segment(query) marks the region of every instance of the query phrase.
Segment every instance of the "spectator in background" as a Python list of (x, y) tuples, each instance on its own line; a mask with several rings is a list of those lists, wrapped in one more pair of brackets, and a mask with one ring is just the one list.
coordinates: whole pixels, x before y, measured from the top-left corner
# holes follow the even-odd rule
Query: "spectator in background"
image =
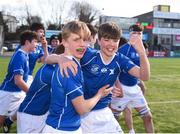
[(57, 46), (61, 45), (62, 40), (61, 33), (58, 35), (52, 35), (50, 38), (50, 42), (49, 40), (50, 44), (49, 46), (48, 44), (48, 50), (49, 54), (55, 53), (54, 52)]
[[(52, 35), (50, 38), (50, 44), (52, 48), (56, 48), (57, 46), (61, 44), (62, 38), (60, 42), (60, 40), (58, 36), (59, 35)], [(61, 35), (61, 34), (60, 33), (60, 35)]]

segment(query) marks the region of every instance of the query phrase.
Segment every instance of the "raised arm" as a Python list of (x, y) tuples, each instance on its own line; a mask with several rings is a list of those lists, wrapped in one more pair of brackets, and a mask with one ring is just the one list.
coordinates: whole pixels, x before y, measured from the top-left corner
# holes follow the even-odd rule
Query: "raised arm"
[(45, 37), (41, 37), (41, 42), (44, 53), (44, 55), (40, 58), (40, 62), (44, 63), (47, 56), (49, 55), (47, 45), (47, 41)]
[(82, 115), (86, 113), (91, 111), (92, 109), (97, 103), (101, 98), (106, 96), (112, 91), (113, 87), (109, 87), (109, 85), (107, 85), (99, 89), (98, 93), (93, 97), (89, 99), (85, 100), (83, 96), (82, 95), (72, 100), (73, 105), (78, 113), (81, 115)]
[(149, 80), (150, 76), (150, 66), (149, 61), (146, 54), (143, 44), (142, 40), (140, 36), (141, 35), (132, 35), (130, 38), (130, 43), (135, 49), (139, 55), (140, 59), (140, 67), (136, 66), (129, 70), (129, 73), (134, 76), (144, 81)]

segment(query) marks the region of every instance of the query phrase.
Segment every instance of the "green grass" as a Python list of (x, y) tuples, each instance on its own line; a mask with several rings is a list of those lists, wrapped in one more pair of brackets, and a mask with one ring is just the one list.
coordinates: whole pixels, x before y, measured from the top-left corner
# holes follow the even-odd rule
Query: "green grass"
[[(150, 59), (151, 67), (151, 78), (146, 84), (148, 90), (146, 91), (146, 95), (145, 95), (148, 102), (170, 101), (180, 101), (180, 60), (179, 58), (152, 58)], [(180, 102), (179, 103), (175, 103), (155, 104), (149, 104), (153, 116), (153, 120), (155, 128), (155, 132), (158, 133), (180, 133)], [(141, 118), (138, 116), (134, 116), (134, 127), (136, 131), (137, 132), (142, 133), (140, 132), (145, 132)], [(120, 123), (122, 126), (123, 130), (125, 130), (125, 132), (128, 132), (127, 129), (124, 124), (124, 118), (120, 119)], [(138, 114), (134, 110), (134, 115)]]
[[(171, 101), (180, 101), (180, 62), (180, 58), (152, 58), (150, 59), (151, 67), (151, 78), (147, 83), (146, 81), (146, 85), (148, 89), (146, 92), (146, 98), (148, 102)], [(149, 104), (153, 116), (153, 120), (155, 128), (155, 132), (158, 133), (180, 133), (180, 102), (179, 103), (175, 103)], [(145, 132), (141, 118), (139, 117), (135, 111), (133, 111), (134, 126), (136, 133), (140, 133)], [(0, 83), (2, 83), (6, 73), (9, 60), (9, 58), (0, 58)], [(124, 120), (122, 117), (119, 121), (121, 125), (123, 130), (128, 133), (126, 126), (124, 124)], [(16, 132), (15, 128), (15, 124), (11, 132)], [(36, 71), (40, 65), (39, 63), (36, 67)]]

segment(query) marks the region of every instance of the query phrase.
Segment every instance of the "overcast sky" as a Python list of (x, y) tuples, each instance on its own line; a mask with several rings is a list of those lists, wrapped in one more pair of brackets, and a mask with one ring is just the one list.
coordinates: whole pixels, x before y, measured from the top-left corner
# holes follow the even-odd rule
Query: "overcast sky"
[[(172, 12), (179, 12), (180, 14), (180, 0), (85, 0), (94, 6), (101, 11), (104, 15), (113, 16), (127, 17), (131, 17), (144, 13), (148, 12), (153, 10), (153, 6), (158, 5), (170, 5), (171, 11)], [(0, 0), (0, 5), (7, 5), (7, 4), (11, 7), (16, 7), (20, 5), (25, 2), (31, 4), (33, 7), (32, 12), (33, 10), (33, 13), (37, 14), (39, 13), (38, 9), (37, 0)], [(74, 1), (76, 0), (65, 0), (66, 2), (66, 8)], [(63, 0), (57, 0), (60, 1), (65, 1)], [(48, 0), (43, 0), (44, 2)], [(78, 0), (81, 1), (83, 0)], [(65, 12), (64, 14), (66, 14)], [(65, 15), (64, 16), (65, 18)]]
[(137, 15), (140, 14), (147, 12), (152, 11), (153, 7), (153, 6), (158, 5), (170, 5), (171, 7), (171, 11), (174, 12), (179, 12), (180, 14), (180, 0), (86, 0), (93, 4), (100, 9), (104, 9), (103, 12), (104, 14), (112, 16), (132, 17)]

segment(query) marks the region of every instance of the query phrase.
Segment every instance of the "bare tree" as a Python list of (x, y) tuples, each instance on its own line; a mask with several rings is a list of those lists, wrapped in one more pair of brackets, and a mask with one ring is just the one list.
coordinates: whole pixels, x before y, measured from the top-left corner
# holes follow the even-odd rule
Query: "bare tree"
[(97, 19), (98, 19), (99, 15), (100, 15), (100, 11), (98, 10), (90, 4), (85, 1), (81, 2), (77, 1), (73, 1), (75, 2), (73, 3), (69, 12), (70, 17), (71, 16), (75, 18), (73, 19), (79, 19), (77, 20), (83, 21), (87, 23), (91, 23)]
[(27, 16), (26, 14), (26, 20), (29, 26), (31, 25), (31, 13), (30, 8), (27, 4), (26, 2), (25, 4), (25, 8)]
[(42, 13), (40, 13), (45, 20), (46, 18), (46, 24), (47, 26), (52, 25), (56, 25), (60, 26), (62, 23), (62, 16), (65, 6), (67, 0), (45, 0), (47, 1), (42, 0), (38, 0), (37, 2), (40, 8), (39, 7), (39, 11)]
[(32, 23), (41, 23), (42, 20), (40, 16), (31, 16), (31, 19)]
[(25, 17), (27, 22), (29, 26), (33, 23), (35, 22), (40, 23), (41, 23), (41, 19), (42, 20), (40, 16), (36, 15), (32, 15), (31, 11), (31, 7), (26, 3), (25, 4), (26, 17)]
[[(0, 52), (2, 52), (2, 48), (4, 43), (4, 26), (3, 25), (5, 25), (3, 24), (4, 22), (3, 22), (3, 16), (2, 16), (2, 12), (0, 12)], [(0, 54), (1, 54), (1, 53)]]

